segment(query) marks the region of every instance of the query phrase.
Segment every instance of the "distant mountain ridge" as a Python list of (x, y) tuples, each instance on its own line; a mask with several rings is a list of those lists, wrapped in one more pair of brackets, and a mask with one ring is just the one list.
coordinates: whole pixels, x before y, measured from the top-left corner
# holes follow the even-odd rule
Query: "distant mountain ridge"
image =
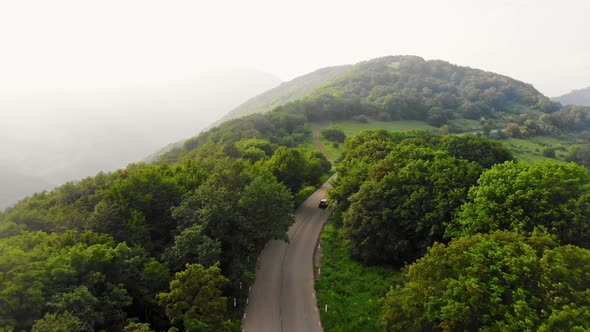
[(550, 98), (554, 101), (562, 103), (564, 105), (575, 105), (590, 106), (590, 87), (574, 90), (568, 93), (558, 97)]

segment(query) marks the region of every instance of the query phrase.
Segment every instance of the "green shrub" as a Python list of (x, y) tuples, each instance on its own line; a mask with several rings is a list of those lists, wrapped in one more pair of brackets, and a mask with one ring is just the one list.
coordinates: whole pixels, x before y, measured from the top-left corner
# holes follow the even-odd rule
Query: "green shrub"
[(544, 147), (543, 151), (543, 155), (546, 157), (551, 158), (555, 158), (556, 156), (556, 152), (554, 148), (552, 147), (546, 146), (548, 147)]
[(344, 133), (341, 128), (331, 126), (323, 129), (321, 131), (322, 136), (328, 140), (335, 142), (341, 143), (344, 142), (344, 141), (346, 137)]
[(307, 186), (303, 188), (295, 195), (294, 199), (295, 201), (295, 206), (297, 207), (300, 205), (310, 196), (316, 191), (316, 187), (312, 186)]

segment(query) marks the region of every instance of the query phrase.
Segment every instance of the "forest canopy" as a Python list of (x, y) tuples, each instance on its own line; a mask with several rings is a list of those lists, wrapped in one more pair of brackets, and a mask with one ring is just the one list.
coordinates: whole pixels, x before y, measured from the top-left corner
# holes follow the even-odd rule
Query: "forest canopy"
[(478, 234), (461, 238), (448, 244), (435, 244), (425, 257), (405, 269), (403, 285), (393, 288), (382, 301), (383, 309), (382, 325), (386, 331), (447, 331), (470, 330), (501, 331), (511, 330), (564, 331), (583, 330), (589, 328), (590, 304), (588, 297), (587, 276), (590, 271), (590, 250), (572, 246), (559, 246), (548, 237), (543, 234), (529, 238), (507, 231), (497, 231), (489, 234)]

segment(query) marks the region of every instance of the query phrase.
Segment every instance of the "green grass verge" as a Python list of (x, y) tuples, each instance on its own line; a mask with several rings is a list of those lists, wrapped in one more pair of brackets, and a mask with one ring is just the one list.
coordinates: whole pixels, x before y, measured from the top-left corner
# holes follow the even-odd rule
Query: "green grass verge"
[[(325, 331), (352, 331), (379, 331), (379, 322), (380, 312), (379, 299), (383, 297), (393, 284), (398, 283), (400, 279), (400, 272), (391, 268), (377, 267), (368, 267), (350, 258), (338, 230), (331, 224), (326, 224), (321, 236), (322, 240), (323, 252), (321, 260), (321, 276), (316, 282), (316, 287), (322, 324)], [(328, 311), (324, 310), (327, 303)]]

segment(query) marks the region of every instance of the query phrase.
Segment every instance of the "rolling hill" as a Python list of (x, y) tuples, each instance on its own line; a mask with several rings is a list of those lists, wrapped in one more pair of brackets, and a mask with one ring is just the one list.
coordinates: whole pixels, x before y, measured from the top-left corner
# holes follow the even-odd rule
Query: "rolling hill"
[[(297, 108), (305, 108), (307, 114), (314, 118), (331, 117), (350, 117), (361, 114), (381, 120), (426, 120), (437, 126), (445, 125), (449, 120), (458, 119), (478, 120), (485, 118), (505, 119), (510, 114), (549, 112), (557, 110), (558, 106), (529, 84), (501, 75), (476, 69), (454, 65), (445, 61), (433, 60), (428, 61), (416, 56), (388, 56), (358, 63), (351, 66), (325, 68), (295, 79), (250, 100), (231, 111), (225, 118), (230, 119), (254, 113), (266, 112), (278, 106), (295, 103)], [(310, 80), (315, 84), (307, 84)]]
[[(365, 122), (372, 120), (383, 121), (416, 120), (425, 122), (435, 127), (445, 127), (448, 132), (479, 130), (485, 127), (498, 127), (514, 122), (519, 123), (528, 119), (538, 119), (541, 115), (557, 111), (560, 107), (529, 84), (498, 74), (461, 66), (438, 60), (428, 60), (415, 56), (388, 56), (341, 67), (325, 68), (295, 79), (250, 100), (235, 109), (224, 118), (231, 119), (208, 131), (185, 141), (184, 145), (161, 155), (161, 160), (176, 160), (210, 140), (230, 144), (233, 140), (249, 137), (269, 139), (275, 143), (281, 143), (276, 131), (281, 122), (293, 121), (289, 128), (309, 121), (316, 122), (342, 120)], [(264, 117), (253, 113), (265, 113)]]

